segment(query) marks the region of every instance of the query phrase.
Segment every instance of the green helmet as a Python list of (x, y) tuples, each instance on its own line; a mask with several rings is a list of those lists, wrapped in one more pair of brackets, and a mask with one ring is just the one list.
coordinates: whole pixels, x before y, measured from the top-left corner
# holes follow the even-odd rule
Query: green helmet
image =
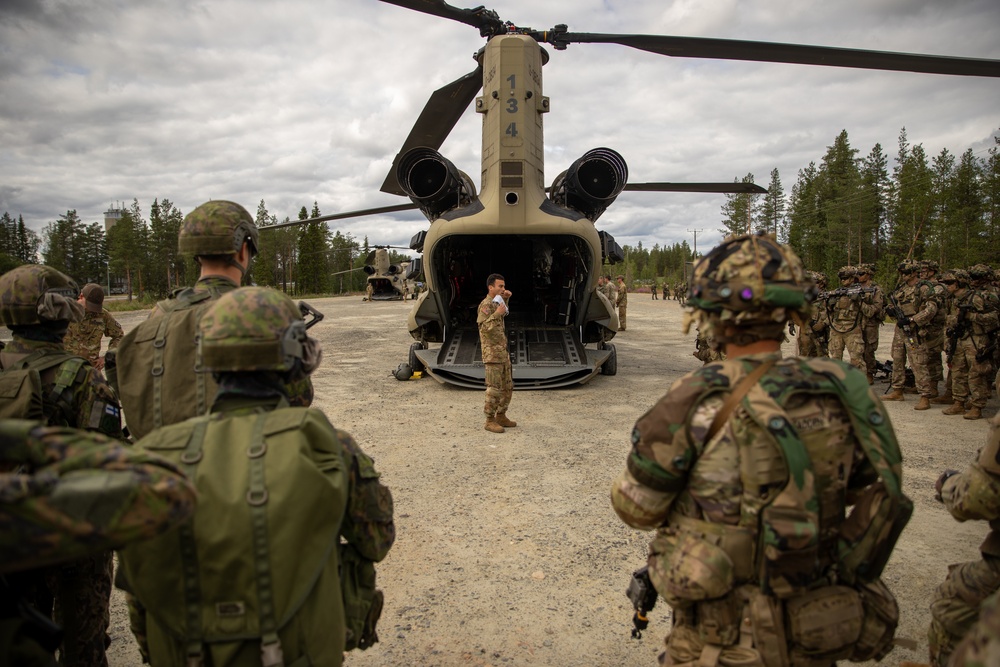
[(838, 271), (838, 278), (842, 280), (848, 278), (856, 277), (858, 275), (858, 271), (856, 267), (847, 265), (849, 266), (842, 266)]
[(935, 273), (939, 272), (940, 268), (938, 261), (928, 259), (924, 259), (919, 261), (918, 265), (920, 270), (927, 270)]
[(898, 272), (905, 275), (914, 273), (918, 268), (917, 262), (910, 260), (902, 260), (897, 266)]
[(270, 371), (282, 372), (293, 371), (299, 359), (305, 374), (311, 373), (318, 366), (321, 356), (318, 342), (307, 336), (305, 323), (299, 310), (288, 296), (271, 288), (257, 287), (245, 287), (224, 294), (206, 310), (198, 325), (199, 353), (204, 370), (219, 372)]
[(259, 233), (254, 220), (245, 208), (233, 202), (221, 200), (214, 200), (198, 206), (185, 217), (179, 233), (178, 248), (180, 253), (198, 256), (236, 255), (240, 250), (245, 240), (248, 243), (252, 257), (258, 253), (259, 243)]
[(77, 321), (82, 318), (84, 310), (82, 305), (76, 301), (80, 291), (76, 283), (66, 275), (48, 266), (42, 265), (23, 265), (7, 272), (0, 276), (0, 321), (7, 327), (30, 325), (63, 320), (70, 321)]
[(794, 315), (808, 317), (811, 302), (817, 293), (814, 283), (806, 277), (801, 261), (789, 247), (781, 245), (771, 236), (759, 234), (739, 236), (725, 241), (703, 257), (694, 268), (692, 284), (688, 305), (700, 313), (696, 315), (701, 331), (723, 343), (732, 341), (725, 332), (729, 325), (745, 330), (756, 330), (759, 338), (781, 338), (785, 323)]

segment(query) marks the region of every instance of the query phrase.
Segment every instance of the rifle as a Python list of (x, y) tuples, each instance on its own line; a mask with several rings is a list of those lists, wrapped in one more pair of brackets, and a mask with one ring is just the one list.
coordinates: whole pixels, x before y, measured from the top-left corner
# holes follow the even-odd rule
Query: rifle
[(877, 288), (873, 286), (869, 287), (865, 287), (860, 285), (853, 285), (848, 287), (840, 287), (830, 291), (821, 293), (818, 297), (823, 298), (839, 298), (845, 296), (852, 297), (875, 293)]
[(906, 315), (902, 310), (894, 294), (891, 292), (887, 294), (891, 306), (887, 310), (888, 314), (895, 319), (898, 324), (911, 345), (917, 345), (919, 340), (917, 333), (914, 329), (911, 318)]
[(958, 315), (955, 326), (946, 329), (946, 334), (948, 338), (948, 347), (946, 351), (946, 356), (947, 364), (950, 366), (957, 348), (958, 341), (966, 336), (968, 332), (969, 324), (967, 318), (968, 306), (959, 306), (958, 311)]

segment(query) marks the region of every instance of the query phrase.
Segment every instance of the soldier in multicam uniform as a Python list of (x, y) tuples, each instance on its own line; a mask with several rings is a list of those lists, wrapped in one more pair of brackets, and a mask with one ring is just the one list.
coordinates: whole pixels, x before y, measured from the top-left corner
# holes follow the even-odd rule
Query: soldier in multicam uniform
[(654, 280), (651, 291), (652, 296), (652, 300), (658, 300), (658, 286), (656, 281), (654, 278)]
[(508, 303), (512, 293), (506, 289), (504, 277), (495, 273), (487, 277), (488, 294), (478, 306), (477, 323), (479, 329), (482, 359), (485, 369), (485, 379), (486, 391), (484, 409), (486, 419), (484, 429), (496, 433), (503, 433), (506, 428), (518, 426), (516, 422), (508, 418), (506, 414), (512, 395), (513, 388), (512, 369), (504, 323), (504, 319), (508, 312)]
[[(849, 354), (851, 365), (865, 371), (864, 350), (864, 326), (866, 318), (874, 314), (875, 306), (869, 299), (873, 294), (859, 292), (841, 296), (829, 295), (825, 301), (830, 330), (828, 356), (834, 359), (842, 359), (845, 346)], [(838, 272), (842, 288), (846, 289), (855, 285), (857, 274), (855, 267), (844, 266)]]
[(866, 295), (866, 301), (870, 299), (871, 309), (866, 309), (863, 326), (864, 336), (864, 361), (869, 384), (873, 384), (876, 365), (876, 352), (878, 347), (880, 328), (885, 316), (885, 296), (880, 286), (873, 282), (874, 266), (870, 264), (861, 264), (858, 268), (858, 285), (865, 289), (872, 289), (873, 291), (870, 295)]
[(948, 293), (946, 287), (939, 278), (939, 264), (932, 260), (920, 260), (918, 272), (921, 283), (927, 285), (933, 290), (934, 298), (938, 305), (937, 311), (929, 323), (922, 328), (927, 357), (929, 379), (931, 384), (931, 391), (930, 395), (932, 399), (940, 397), (939, 386), (944, 380), (942, 357), (944, 350), (944, 345), (946, 322), (948, 311)]
[(816, 286), (820, 293), (817, 304), (813, 306), (808, 320), (799, 327), (798, 348), (798, 356), (805, 357), (828, 357), (829, 320), (826, 309), (822, 303), (823, 294), (826, 290), (828, 282), (826, 276), (820, 272), (808, 271), (808, 276)]
[(110, 338), (108, 349), (115, 349), (124, 335), (122, 327), (108, 311), (103, 308), (104, 292), (100, 285), (88, 282), (82, 289), (78, 300), (85, 308), (86, 313), (81, 321), (71, 323), (64, 341), (66, 349), (70, 352), (86, 358), (95, 369), (103, 370), (105, 361), (100, 354), (103, 336)]
[(1000, 417), (995, 416), (991, 421), (986, 444), (979, 452), (974, 463), (962, 473), (952, 470), (945, 471), (936, 482), (938, 498), (957, 521), (977, 520), (989, 522), (990, 531), (980, 547), (981, 560), (950, 566), (944, 582), (938, 588), (931, 603), (932, 620), (929, 632), (930, 662), (936, 667), (943, 667), (949, 663), (950, 654), (975, 623), (983, 601), (993, 593), (1000, 590)]
[[(0, 476), (0, 575), (0, 636), (4, 637), (0, 649), (0, 663), (7, 665), (52, 664), (52, 654), (57, 647), (58, 629), (33, 615), (34, 605), (30, 598), (31, 570), (76, 560), (156, 536), (194, 513), (195, 491), (180, 471), (164, 460), (135, 451), (99, 433), (46, 425), (40, 421), (0, 420), (0, 470), (8, 471)], [(76, 632), (75, 618), (68, 618), (66, 632)], [(40, 638), (53, 640), (42, 645)]]
[(624, 276), (620, 275), (617, 278), (617, 291), (616, 304), (618, 308), (619, 318), (619, 331), (626, 331), (627, 289), (624, 279)]
[(1000, 591), (989, 597), (981, 604), (979, 618), (953, 652), (949, 664), (955, 667), (989, 667), (1000, 664)]
[[(890, 392), (884, 396), (883, 400), (904, 400), (903, 391), (906, 378), (906, 363), (908, 359), (914, 374), (916, 387), (920, 398), (914, 410), (925, 410), (930, 408), (930, 400), (937, 397), (937, 391), (931, 386), (927, 348), (924, 342), (924, 328), (931, 324), (944, 304), (940, 302), (941, 296), (933, 286), (919, 278), (917, 262), (905, 260), (897, 266), (901, 279), (900, 284), (894, 291), (889, 301), (893, 311), (891, 315), (896, 319), (892, 348), (893, 367)], [(904, 327), (909, 328), (909, 333), (904, 332)]]
[[(214, 373), (218, 387), (210, 414), (159, 429), (137, 443), (137, 449), (170, 450), (173, 442), (197, 443), (198, 457), (180, 457), (188, 465), (201, 462), (192, 477), (202, 497), (189, 526), (121, 552), (122, 565), (136, 600), (147, 600), (159, 593), (181, 601), (171, 608), (185, 616), (185, 604), (212, 604), (213, 600), (191, 600), (177, 581), (198, 587), (247, 577), (264, 586), (255, 575), (241, 570), (240, 554), (216, 554), (221, 561), (197, 561), (164, 563), (161, 555), (185, 546), (185, 531), (199, 547), (204, 539), (195, 527), (219, 521), (217, 502), (227, 495), (212, 485), (230, 483), (213, 464), (209, 452), (213, 444), (236, 433), (250, 433), (247, 457), (262, 460), (276, 450), (299, 452), (294, 459), (309, 458), (304, 464), (286, 464), (292, 470), (316, 466), (307, 479), (301, 476), (302, 494), (323, 505), (293, 509), (296, 497), (250, 465), (247, 500), (252, 507), (255, 493), (268, 506), (267, 514), (253, 520), (266, 523), (264, 545), (257, 527), (253, 529), (258, 571), (266, 567), (269, 583), (276, 565), (266, 565), (278, 527), (274, 522), (304, 512), (317, 514), (310, 529), (319, 537), (288, 547), (299, 550), (302, 563), (317, 563), (320, 570), (311, 581), (308, 568), (290, 581), (304, 598), (292, 610), (295, 621), (267, 630), (265, 606), (277, 615), (280, 601), (289, 599), (291, 591), (275, 591), (271, 599), (259, 592), (260, 609), (237, 609), (237, 616), (219, 611), (219, 619), (203, 622), (207, 635), (176, 636), (168, 628), (193, 626), (158, 607), (147, 617), (147, 638), (138, 636), (154, 665), (192, 664), (194, 649), (204, 665), (342, 664), (345, 635), (337, 548), (329, 551), (328, 533), (338, 542), (345, 542), (363, 558), (377, 563), (386, 556), (395, 539), (392, 495), (380, 481), (373, 463), (348, 433), (333, 427), (320, 409), (289, 407), (287, 387), (297, 379), (313, 373), (322, 359), (319, 342), (309, 337), (299, 311), (289, 297), (271, 288), (247, 287), (225, 293), (207, 309), (198, 323), (199, 355), (205, 370)], [(236, 589), (228, 600), (254, 600), (251, 593)], [(265, 657), (283, 654), (284, 662), (268, 662)]]
[(964, 294), (968, 287), (969, 279), (968, 272), (963, 269), (956, 269), (947, 270), (941, 277), (940, 282), (945, 288), (945, 296), (944, 300), (946, 315), (946, 326), (943, 340), (948, 370), (944, 380), (944, 388), (938, 397), (931, 399), (931, 404), (949, 405), (953, 403), (952, 378), (951, 368), (954, 356), (957, 351), (958, 341), (956, 337), (958, 332), (955, 328), (958, 314), (956, 303), (956, 293)]
[[(832, 665), (838, 659), (879, 659), (890, 650), (894, 623), (868, 631), (877, 618), (870, 603), (898, 620), (898, 609), (875, 564), (864, 576), (845, 557), (845, 535), (865, 523), (868, 512), (848, 513), (846, 505), (881, 493), (881, 479), (895, 499), (907, 503), (900, 490), (901, 456), (887, 415), (861, 372), (844, 362), (827, 359), (781, 359), (780, 346), (788, 319), (807, 316), (814, 289), (793, 252), (767, 236), (743, 236), (725, 241), (695, 265), (690, 303), (694, 318), (726, 350), (728, 361), (710, 364), (677, 380), (665, 396), (635, 423), (626, 468), (612, 486), (612, 503), (621, 520), (634, 528), (657, 531), (649, 549), (648, 572), (652, 584), (674, 610), (673, 625), (660, 664), (761, 666)], [(891, 540), (877, 547), (887, 558)]]
[[(982, 409), (989, 399), (991, 391), (990, 383), (993, 378), (991, 359), (982, 358), (983, 354), (1000, 330), (1000, 321), (990, 293), (981, 287), (983, 277), (987, 276), (985, 265), (976, 265), (970, 269), (969, 273), (974, 285), (968, 289), (959, 289), (954, 292), (954, 314), (948, 325), (958, 339), (954, 356), (950, 362), (953, 405), (941, 411), (947, 415), (963, 414), (964, 418), (972, 420), (982, 418)], [(971, 401), (966, 411), (966, 399)]]
[[(114, 438), (122, 438), (119, 404), (114, 393), (98, 372), (86, 360), (66, 354), (63, 342), (69, 324), (83, 317), (84, 308), (76, 300), (79, 290), (71, 279), (47, 265), (24, 265), (0, 276), (0, 321), (12, 331), (12, 341), (0, 354), (0, 368), (11, 371), (32, 368), (39, 371), (44, 399), (41, 409), (48, 424), (98, 431)], [(40, 572), (51, 595), (54, 619), (68, 628), (60, 651), (66, 664), (105, 665), (112, 562), (110, 550)], [(36, 415), (5, 413), (9, 417), (36, 417)]]
[(668, 300), (668, 284), (666, 280), (665, 280), (662, 287), (662, 300), (664, 301)]

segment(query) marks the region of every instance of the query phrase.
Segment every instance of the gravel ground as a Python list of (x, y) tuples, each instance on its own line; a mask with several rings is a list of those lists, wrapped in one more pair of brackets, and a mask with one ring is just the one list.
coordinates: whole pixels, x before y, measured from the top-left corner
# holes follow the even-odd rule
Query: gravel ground
[[(520, 424), (503, 435), (483, 431), (482, 392), (442, 385), (429, 378), (400, 382), (390, 376), (413, 342), (405, 329), (409, 302), (362, 303), (360, 296), (313, 300), (327, 318), (310, 332), (323, 343), (324, 363), (314, 376), (316, 402), (334, 424), (351, 432), (372, 457), (394, 495), (399, 538), (378, 572), (387, 601), (379, 627), (381, 642), (366, 652), (350, 654), (345, 664), (355, 667), (383, 665), (655, 665), (671, 615), (663, 600), (651, 614), (650, 628), (641, 640), (630, 639), (631, 607), (624, 594), (631, 571), (643, 564), (649, 536), (622, 525), (610, 507), (609, 486), (623, 466), (633, 423), (682, 375), (700, 364), (691, 356), (693, 338), (680, 333), (681, 309), (676, 301), (652, 301), (646, 293), (630, 296), (628, 330), (617, 336), (618, 374), (568, 389), (516, 392), (508, 414)], [(933, 482), (944, 468), (965, 468), (986, 436), (987, 422), (942, 416), (939, 409), (915, 413), (911, 395), (905, 403), (887, 403), (904, 455), (905, 487), (917, 508), (887, 568), (885, 579), (898, 598), (902, 616), (899, 636), (917, 641), (916, 651), (898, 648), (881, 664), (895, 665), (904, 660), (925, 660), (929, 599), (951, 563), (975, 559), (986, 524), (957, 524), (933, 498)], [(122, 599), (113, 600), (111, 666), (138, 665), (139, 661)], [(883, 326), (878, 358), (888, 359), (892, 327)], [(147, 313), (122, 313), (119, 320), (128, 331)], [(996, 412), (995, 398), (985, 414)]]

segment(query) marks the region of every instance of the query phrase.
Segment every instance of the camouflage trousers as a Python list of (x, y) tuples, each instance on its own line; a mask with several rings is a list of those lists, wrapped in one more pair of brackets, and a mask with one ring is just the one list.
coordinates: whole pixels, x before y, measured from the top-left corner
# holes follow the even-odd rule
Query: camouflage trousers
[(46, 581), (54, 600), (54, 620), (63, 628), (64, 636), (60, 649), (60, 664), (87, 667), (107, 667), (108, 663), (105, 651), (109, 641), (107, 633), (110, 621), (109, 611), (112, 577), (112, 555), (110, 551), (92, 555), (70, 563), (51, 568), (46, 575)]
[(866, 368), (864, 358), (865, 350), (863, 332), (863, 328), (859, 326), (843, 334), (831, 328), (829, 339), (828, 357), (839, 360), (843, 358), (843, 353), (846, 347), (849, 354), (851, 364), (865, 372)]
[(956, 646), (971, 629), (978, 619), (980, 608), (984, 600), (1000, 588), (1000, 559), (984, 555), (982, 560), (950, 566), (946, 579), (937, 589), (931, 603), (932, 620), (928, 634), (930, 661), (935, 667), (945, 667)]
[(928, 357), (928, 370), (930, 381), (934, 387), (940, 382), (944, 381), (944, 372), (942, 360), (945, 343), (945, 334), (943, 328), (928, 328), (921, 331)]
[(619, 314), (619, 330), (626, 330), (626, 310), (627, 310), (625, 306), (619, 306), (618, 310)]
[(876, 355), (879, 342), (880, 324), (876, 323), (872, 323), (864, 326), (864, 359), (866, 371), (870, 375), (875, 372), (876, 364)]
[(1000, 593), (995, 593), (982, 604), (978, 621), (955, 650), (952, 658), (953, 664), (964, 665), (995, 665), (1000, 664)]
[(972, 406), (981, 408), (985, 406), (990, 397), (991, 391), (990, 383), (993, 370), (989, 360), (981, 362), (976, 362), (977, 346), (973, 338), (968, 336), (958, 341), (951, 365), (952, 391), (955, 402), (963, 402), (971, 396)]
[(911, 344), (899, 326), (897, 325), (894, 329), (891, 351), (893, 364), (891, 383), (891, 389), (903, 391), (906, 377), (905, 369), (908, 360), (914, 375), (916, 388), (921, 396), (932, 397), (930, 376), (928, 372), (927, 353), (922, 343)]
[(512, 375), (512, 367), (509, 358), (505, 358), (501, 363), (485, 363), (485, 373), (486, 393), (484, 411), (488, 419), (502, 413), (506, 412), (512, 397), (513, 386)]

